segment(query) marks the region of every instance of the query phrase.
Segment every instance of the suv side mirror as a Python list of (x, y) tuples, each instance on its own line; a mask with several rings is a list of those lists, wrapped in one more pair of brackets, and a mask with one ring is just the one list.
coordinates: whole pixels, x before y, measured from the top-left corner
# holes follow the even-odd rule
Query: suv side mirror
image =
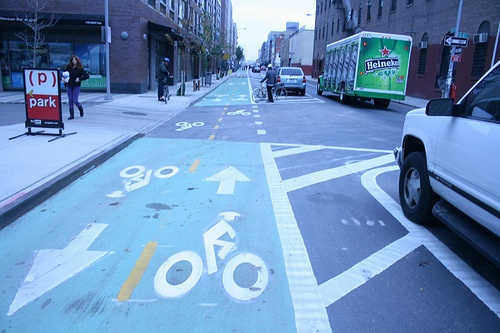
[(453, 98), (442, 98), (438, 99), (433, 99), (429, 101), (426, 107), (426, 115), (431, 116), (451, 116), (453, 112), (454, 101)]

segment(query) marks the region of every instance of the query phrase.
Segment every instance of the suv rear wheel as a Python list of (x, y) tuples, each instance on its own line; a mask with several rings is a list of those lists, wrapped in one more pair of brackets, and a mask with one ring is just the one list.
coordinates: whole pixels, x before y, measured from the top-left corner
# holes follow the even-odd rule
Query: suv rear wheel
[(405, 216), (412, 221), (419, 224), (428, 224), (434, 222), (435, 218), (432, 214), (432, 208), (437, 201), (437, 196), (433, 191), (430, 185), (425, 156), (424, 152), (412, 152), (404, 161), (400, 172), (399, 185), (399, 197), (402, 210)]

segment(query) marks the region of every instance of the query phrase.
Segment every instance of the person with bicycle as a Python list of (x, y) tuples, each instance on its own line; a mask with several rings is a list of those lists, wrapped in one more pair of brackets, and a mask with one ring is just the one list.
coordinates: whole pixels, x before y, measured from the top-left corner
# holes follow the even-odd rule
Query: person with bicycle
[(265, 76), (261, 81), (262, 84), (265, 80), (266, 82), (267, 87), (268, 103), (274, 103), (273, 96), (273, 89), (276, 84), (276, 73), (273, 69), (272, 65), (270, 64), (269, 63), (268, 68), (268, 69)]
[(158, 81), (158, 101), (165, 101), (164, 94), (164, 90), (166, 84), (167, 86), (167, 79), (169, 75), (169, 71), (167, 70), (167, 66), (170, 62), (169, 58), (164, 58), (159, 66), (157, 70), (156, 78)]

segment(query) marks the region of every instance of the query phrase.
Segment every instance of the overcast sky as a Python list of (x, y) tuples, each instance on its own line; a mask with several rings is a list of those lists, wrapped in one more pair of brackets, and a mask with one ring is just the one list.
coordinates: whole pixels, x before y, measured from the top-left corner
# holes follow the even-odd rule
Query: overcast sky
[[(285, 31), (287, 21), (299, 22), (299, 28), (305, 25), (312, 29), (314, 26), (315, 6), (316, 0), (232, 0), (233, 12), (233, 20), (237, 24), (238, 32), (238, 45), (244, 48), (245, 60), (255, 60), (262, 43), (265, 42), (270, 31)], [(307, 14), (313, 14), (308, 17)]]

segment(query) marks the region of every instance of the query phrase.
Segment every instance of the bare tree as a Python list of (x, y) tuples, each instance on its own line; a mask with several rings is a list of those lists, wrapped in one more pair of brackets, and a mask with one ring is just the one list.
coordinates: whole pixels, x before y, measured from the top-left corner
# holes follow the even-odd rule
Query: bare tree
[(43, 12), (46, 6), (46, 2), (42, 0), (26, 0), (29, 10), (21, 12), (18, 17), (27, 28), (24, 31), (14, 34), (20, 39), (25, 42), (28, 53), (28, 59), (32, 67), (36, 67), (38, 64), (38, 53), (45, 43), (46, 36), (44, 30), (55, 25), (59, 19), (53, 14), (47, 14)]

